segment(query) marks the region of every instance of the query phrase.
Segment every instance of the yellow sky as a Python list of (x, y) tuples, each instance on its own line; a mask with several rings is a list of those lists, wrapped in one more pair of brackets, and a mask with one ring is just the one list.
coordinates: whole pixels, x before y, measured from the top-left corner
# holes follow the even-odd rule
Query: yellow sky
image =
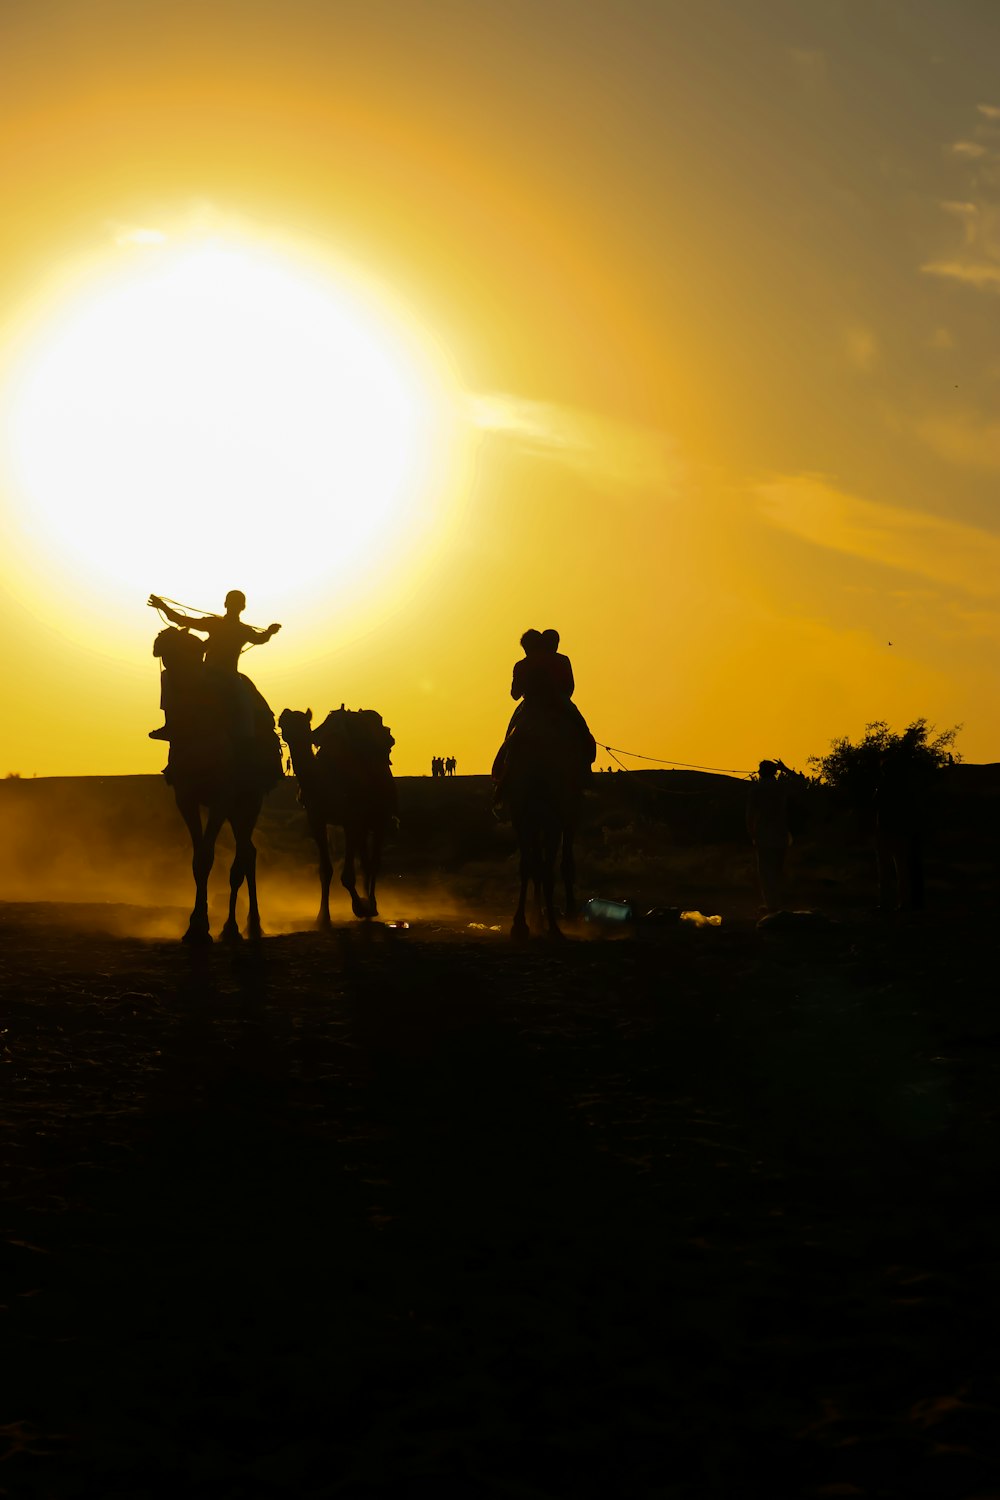
[[(158, 720), (150, 590), (211, 609), (235, 586), (247, 589), (249, 619), (285, 628), (245, 664), (273, 707), (377, 706), (395, 731), (397, 771), (423, 772), (433, 753), (455, 753), (461, 772), (486, 771), (507, 717), (510, 669), (524, 628), (556, 625), (575, 666), (578, 700), (600, 741), (666, 759), (742, 769), (771, 754), (794, 764), (876, 717), (965, 725), (958, 745), (970, 760), (998, 759), (1000, 361), (995, 334), (1000, 294), (1000, 11), (963, 0), (873, 0), (862, 8), (802, 0), (450, 3), (38, 0), (0, 12), (0, 165), (6, 209), (0, 252), (0, 630), (5, 641), (0, 775), (155, 772), (163, 754), (145, 735)], [(266, 341), (297, 318), (250, 282), (244, 315), (237, 281), (224, 285), (237, 323), (180, 329), (185, 359), (146, 413), (127, 338), (159, 369), (173, 328), (169, 314), (94, 337), (93, 380), (79, 376), (80, 400), (40, 401), (29, 478), (14, 461), (24, 437), (25, 369), (71, 321), (206, 239), (260, 257), (358, 312), (363, 339), (320, 351), (314, 383), (351, 399), (370, 332), (423, 390), (412, 407), (434, 450), (414, 459), (387, 413), (369, 452), (422, 470), (345, 564), (347, 529), (382, 500), (337, 463), (357, 424), (309, 423), (309, 397), (288, 384)], [(214, 338), (240, 348), (230, 405), (214, 405)], [(190, 569), (163, 494), (189, 474)], [(108, 410), (140, 434), (124, 462), (101, 423)], [(264, 463), (245, 468), (271, 412), (280, 414)], [(215, 557), (222, 522), (242, 537), (234, 554)]]

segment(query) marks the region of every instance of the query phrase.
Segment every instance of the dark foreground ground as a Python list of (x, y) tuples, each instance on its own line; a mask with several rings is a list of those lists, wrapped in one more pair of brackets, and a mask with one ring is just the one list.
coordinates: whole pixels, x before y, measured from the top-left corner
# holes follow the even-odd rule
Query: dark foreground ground
[(995, 921), (954, 910), (910, 925), (848, 919), (809, 935), (756, 932), (748, 922), (520, 948), (464, 923), (292, 933), (233, 951), (87, 932), (80, 909), (10, 904), (0, 908), (0, 1183), (1, 1494), (22, 1497), (511, 1496), (916, 1496), (968, 1500), (1000, 1495), (996, 1129), (999, 1072)]

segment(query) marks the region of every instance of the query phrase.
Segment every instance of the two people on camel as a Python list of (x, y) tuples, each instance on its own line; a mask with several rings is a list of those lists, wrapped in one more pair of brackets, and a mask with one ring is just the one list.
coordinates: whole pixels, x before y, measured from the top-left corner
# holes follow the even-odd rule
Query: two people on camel
[(495, 759), (492, 775), (500, 799), (512, 740), (525, 716), (554, 715), (565, 718), (572, 726), (579, 743), (581, 780), (586, 778), (596, 757), (597, 746), (583, 715), (573, 700), (575, 681), (570, 658), (559, 651), (560, 639), (557, 630), (528, 629), (519, 640), (525, 655), (513, 665), (511, 697), (519, 701), (509, 723), (506, 738)]
[[(207, 637), (203, 650), (203, 670), (230, 712), (233, 733), (238, 738), (253, 738), (256, 718), (263, 710), (272, 723), (271, 711), (253, 683), (238, 671), (240, 655), (246, 646), (264, 644), (282, 627), (274, 622), (265, 629), (258, 629), (245, 623), (240, 617), (246, 606), (245, 594), (233, 589), (225, 596), (225, 615), (188, 615), (169, 606), (161, 597), (151, 594), (147, 602), (173, 624), (185, 630), (192, 630)], [(156, 740), (171, 740), (171, 674), (165, 670), (161, 679), (161, 704), (166, 722), (162, 727), (150, 732), (149, 737)]]

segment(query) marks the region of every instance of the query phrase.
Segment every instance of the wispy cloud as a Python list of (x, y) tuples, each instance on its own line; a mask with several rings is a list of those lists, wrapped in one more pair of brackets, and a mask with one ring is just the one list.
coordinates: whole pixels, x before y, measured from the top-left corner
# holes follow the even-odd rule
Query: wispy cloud
[(761, 515), (771, 524), (811, 544), (923, 577), (977, 596), (996, 597), (1000, 589), (1000, 537), (981, 528), (857, 496), (837, 488), (826, 475), (800, 474), (778, 477), (754, 488)]
[(966, 261), (953, 260), (929, 262), (920, 267), (925, 274), (952, 279), (971, 285), (979, 289), (1000, 289), (1000, 263), (981, 261)]
[(611, 419), (592, 412), (554, 403), (533, 401), (501, 392), (469, 397), (470, 420), (476, 428), (499, 437), (545, 461), (555, 462), (603, 485), (655, 492), (676, 492), (683, 472), (672, 440), (660, 431)]
[(948, 150), (963, 163), (966, 192), (941, 202), (941, 210), (962, 225), (962, 246), (954, 253), (936, 256), (920, 266), (924, 274), (955, 281), (980, 291), (1000, 290), (1000, 154), (997, 143), (1000, 132), (1000, 106), (981, 104), (976, 107), (978, 117), (969, 138), (951, 142)]
[(133, 225), (113, 225), (112, 230), (115, 244), (123, 246), (127, 245), (146, 246), (158, 245), (166, 242), (168, 237), (164, 232), (156, 228)]
[(971, 247), (975, 245), (979, 232), (979, 224), (980, 212), (978, 205), (974, 202), (949, 200), (942, 202), (940, 206), (943, 212), (959, 220), (963, 226), (963, 236), (966, 247)]
[(1000, 472), (1000, 421), (984, 422), (970, 415), (950, 415), (928, 418), (917, 426), (918, 435), (939, 455), (960, 466), (990, 472)]

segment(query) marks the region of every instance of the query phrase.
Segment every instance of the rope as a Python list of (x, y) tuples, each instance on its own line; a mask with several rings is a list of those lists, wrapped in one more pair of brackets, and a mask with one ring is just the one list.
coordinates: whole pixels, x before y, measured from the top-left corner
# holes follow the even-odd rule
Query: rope
[[(165, 604), (172, 606), (176, 609), (192, 616), (200, 615), (221, 618), (217, 611), (203, 610), (182, 603), (167, 596), (157, 596)], [(253, 649), (257, 642), (248, 641), (241, 647), (240, 656)], [(164, 624), (171, 623), (158, 607), (156, 612)], [(264, 627), (250, 626), (248, 628), (262, 631)], [(192, 627), (198, 629), (197, 624)]]
[(628, 771), (632, 769), (624, 765), (618, 757), (622, 755), (656, 764), (699, 770), (722, 774), (729, 774), (743, 777), (752, 774), (748, 771), (731, 768), (723, 768), (713, 767), (692, 763), (679, 762), (640, 754), (597, 742), (598, 748), (607, 751), (624, 770)]

